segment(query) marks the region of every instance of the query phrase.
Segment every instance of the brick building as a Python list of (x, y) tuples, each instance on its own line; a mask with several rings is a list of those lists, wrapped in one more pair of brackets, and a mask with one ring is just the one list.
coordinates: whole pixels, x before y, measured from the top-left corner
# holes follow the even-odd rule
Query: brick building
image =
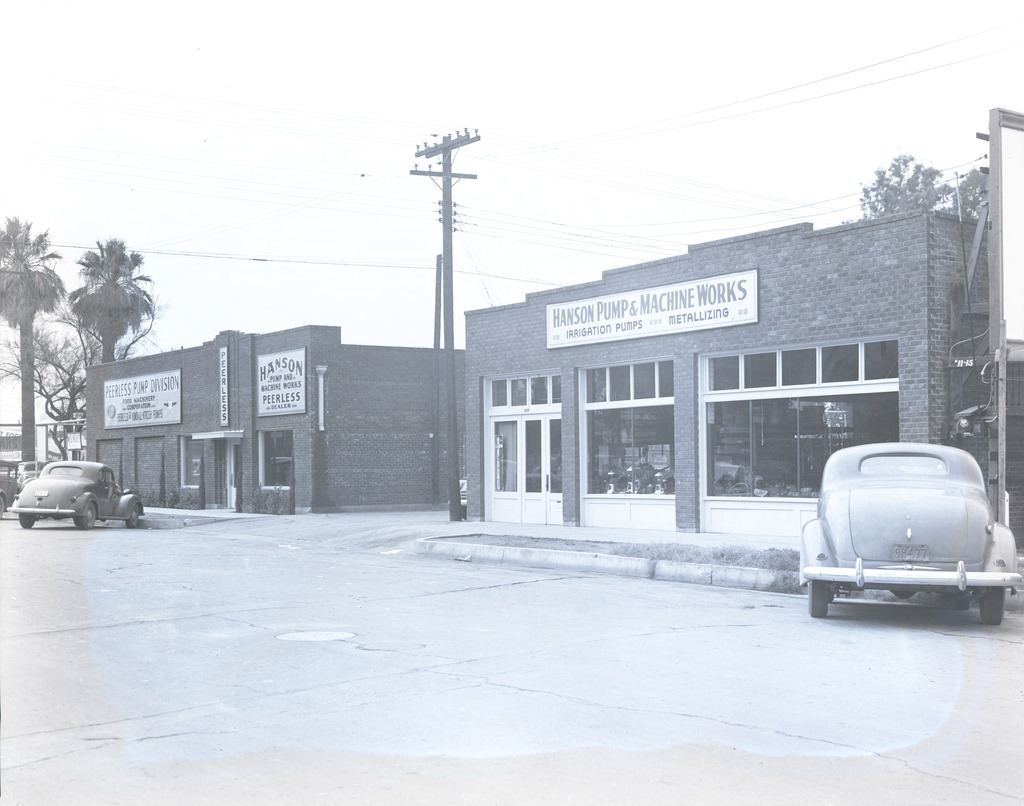
[[(799, 225), (694, 246), (681, 256), (604, 272), (601, 281), (532, 294), (523, 303), (469, 312), (466, 319), (468, 514), (471, 519), (795, 536), (814, 513), (822, 466), (832, 451), (853, 444), (886, 441), (950, 442), (953, 414), (987, 399), (980, 354), (972, 369), (951, 369), (951, 356), (984, 353), (984, 341), (966, 335), (965, 299), (985, 299), (983, 269), (964, 297), (964, 239), (969, 245), (975, 227), (941, 215), (909, 215), (866, 221), (818, 231)], [(986, 463), (989, 442), (982, 426), (956, 440)], [(1011, 481), (1011, 523), (1019, 521), (1024, 494), (1019, 474)], [(1022, 428), (1016, 416), (1008, 440), (1019, 458)], [(969, 316), (980, 333), (986, 328), (976, 304)]]
[[(447, 398), (436, 382), (433, 350), (425, 349), (342, 344), (339, 327), (307, 326), (263, 335), (226, 331), (200, 346), (91, 367), (88, 371), (88, 456), (113, 466), (122, 483), (140, 492), (146, 505), (225, 508), (243, 511), (340, 511), (354, 509), (413, 509), (446, 506), (448, 483)], [(464, 354), (456, 351), (457, 388), (462, 389)]]

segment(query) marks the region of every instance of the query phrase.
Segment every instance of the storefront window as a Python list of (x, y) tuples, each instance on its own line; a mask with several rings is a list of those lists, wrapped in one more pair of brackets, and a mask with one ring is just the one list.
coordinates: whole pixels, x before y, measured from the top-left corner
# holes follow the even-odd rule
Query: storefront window
[(674, 450), (673, 407), (669, 405), (592, 411), (588, 413), (589, 478), (588, 493), (664, 494), (674, 492), (672, 461)]
[[(589, 494), (664, 494), (674, 492), (673, 462), (674, 448), (672, 361), (660, 361), (587, 370), (587, 470)], [(635, 405), (640, 400), (649, 401), (652, 405)]]
[(265, 487), (288, 487), (292, 484), (293, 452), (292, 431), (267, 431), (262, 433), (261, 448), (261, 484)]
[(707, 404), (708, 494), (718, 496), (813, 497), (818, 494), (822, 470), (829, 456), (841, 448), (873, 442), (897, 441), (899, 437), (898, 392), (712, 402)]
[(195, 440), (184, 435), (181, 439), (181, 475), (180, 486), (185, 487), (199, 487), (201, 482), (203, 444), (202, 440)]

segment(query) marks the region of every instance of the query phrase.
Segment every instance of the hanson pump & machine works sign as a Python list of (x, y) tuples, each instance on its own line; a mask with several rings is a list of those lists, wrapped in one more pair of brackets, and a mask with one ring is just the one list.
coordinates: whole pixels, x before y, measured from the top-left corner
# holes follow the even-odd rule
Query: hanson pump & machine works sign
[(305, 413), (306, 405), (305, 348), (258, 356), (257, 376), (258, 392), (258, 407), (257, 412), (259, 416)]
[(552, 348), (668, 334), (754, 323), (758, 322), (758, 275), (756, 270), (586, 299), (547, 305), (547, 347)]

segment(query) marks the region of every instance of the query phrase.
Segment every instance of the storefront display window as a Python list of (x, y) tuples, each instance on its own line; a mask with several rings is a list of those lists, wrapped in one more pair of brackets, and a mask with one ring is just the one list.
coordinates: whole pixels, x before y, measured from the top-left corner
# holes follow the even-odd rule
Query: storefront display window
[[(672, 361), (664, 361), (587, 370), (587, 443), (588, 449), (587, 494), (669, 494), (674, 492), (673, 460), (674, 440), (672, 389)], [(637, 400), (664, 401), (657, 405), (636, 405)]]
[(261, 433), (261, 485), (265, 487), (288, 487), (292, 484), (293, 468), (293, 446), (292, 431), (266, 431)]
[(873, 442), (897, 441), (899, 437), (898, 392), (830, 396), (722, 401), (707, 404), (708, 494), (716, 496), (813, 497), (818, 494), (822, 470), (829, 455), (842, 448)]

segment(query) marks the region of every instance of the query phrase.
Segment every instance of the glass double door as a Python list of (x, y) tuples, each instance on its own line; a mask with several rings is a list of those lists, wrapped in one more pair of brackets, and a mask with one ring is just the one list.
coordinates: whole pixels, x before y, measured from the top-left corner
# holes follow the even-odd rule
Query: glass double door
[(492, 420), (492, 436), (489, 489), (491, 493), (490, 520), (521, 523), (562, 524), (562, 455), (560, 415), (524, 415), (516, 417)]

